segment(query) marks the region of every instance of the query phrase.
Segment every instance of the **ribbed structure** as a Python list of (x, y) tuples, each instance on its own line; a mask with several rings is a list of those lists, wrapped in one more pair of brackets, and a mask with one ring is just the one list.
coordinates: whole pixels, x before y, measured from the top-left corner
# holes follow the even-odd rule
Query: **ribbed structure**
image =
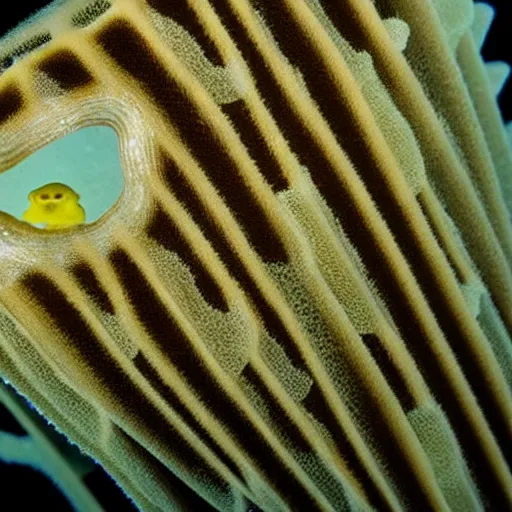
[(61, 231), (43, 231), (0, 213), (0, 372), (78, 447), (99, 461), (143, 511), (445, 511), (512, 510), (511, 441), (512, 398), (512, 231), (507, 203), (512, 206), (512, 151), (494, 99), (508, 70), (494, 64), (488, 73), (478, 53), (492, 16), (487, 7), (464, 0), (128, 0), (71, 1), (57, 5), (4, 39), (0, 52), (0, 171), (8, 168), (46, 144), (84, 126), (107, 123), (117, 131), (126, 184), (121, 198), (99, 222)]

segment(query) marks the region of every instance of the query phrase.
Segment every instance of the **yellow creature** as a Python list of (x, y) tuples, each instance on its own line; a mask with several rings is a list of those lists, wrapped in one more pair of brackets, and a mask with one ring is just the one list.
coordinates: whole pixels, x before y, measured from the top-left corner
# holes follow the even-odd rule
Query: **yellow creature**
[(50, 183), (32, 191), (28, 196), (30, 204), (28, 208), (22, 215), (23, 220), (33, 224), (46, 224), (45, 229), (50, 230), (62, 229), (85, 223), (85, 212), (82, 206), (78, 202), (80, 196), (69, 187), (60, 183)]

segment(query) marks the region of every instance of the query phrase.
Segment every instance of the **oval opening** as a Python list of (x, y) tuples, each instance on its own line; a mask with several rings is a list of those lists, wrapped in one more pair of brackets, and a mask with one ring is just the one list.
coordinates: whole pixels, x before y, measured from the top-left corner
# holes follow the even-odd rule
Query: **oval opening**
[[(81, 129), (51, 143), (31, 155), (7, 171), (0, 174), (0, 210), (9, 214), (23, 221), (23, 213), (27, 211), (33, 203), (28, 197), (31, 192), (51, 183), (63, 184), (80, 196), (77, 202), (85, 210), (85, 224), (94, 222), (104, 215), (120, 197), (123, 187), (123, 176), (120, 159), (117, 134), (112, 128), (105, 126), (94, 126)], [(59, 190), (50, 188), (50, 201), (55, 199), (55, 208), (61, 207), (57, 200), (62, 200)], [(36, 222), (37, 215), (33, 215), (29, 223), (39, 228), (50, 227), (50, 223)], [(46, 189), (37, 198), (41, 205), (49, 198)], [(59, 216), (53, 212), (55, 218), (58, 223)]]

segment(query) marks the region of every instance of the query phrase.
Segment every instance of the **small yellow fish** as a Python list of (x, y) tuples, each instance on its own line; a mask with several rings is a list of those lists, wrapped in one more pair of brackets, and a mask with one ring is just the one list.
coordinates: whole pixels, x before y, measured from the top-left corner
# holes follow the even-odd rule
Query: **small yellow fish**
[(80, 196), (69, 187), (60, 183), (50, 183), (32, 191), (28, 196), (30, 204), (28, 208), (22, 215), (23, 220), (33, 224), (46, 224), (45, 229), (50, 230), (62, 229), (85, 223), (85, 212), (82, 206), (78, 202)]

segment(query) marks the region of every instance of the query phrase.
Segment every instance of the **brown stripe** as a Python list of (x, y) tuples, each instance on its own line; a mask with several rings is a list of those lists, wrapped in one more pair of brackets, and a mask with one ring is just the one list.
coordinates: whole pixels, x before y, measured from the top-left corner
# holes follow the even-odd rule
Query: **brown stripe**
[(151, 364), (143, 354), (139, 352), (133, 361), (137, 368), (155, 391), (166, 401), (173, 410), (202, 441), (215, 455), (242, 483), (247, 484), (243, 475), (235, 464), (222, 450), (208, 432), (197, 420), (187, 408), (183, 404), (181, 400), (174, 390), (162, 381), (158, 374)]
[(118, 19), (98, 34), (98, 41), (110, 57), (142, 86), (163, 112), (172, 126), (176, 127), (181, 137), (232, 210), (254, 248), (266, 261), (287, 261), (287, 254), (266, 213), (254, 197), (238, 170), (237, 165), (226, 152), (208, 121), (195, 107), (190, 99), (168, 73), (162, 63), (157, 60), (140, 34), (126, 20)]
[(213, 278), (187, 242), (178, 226), (158, 207), (154, 213), (150, 222), (147, 228), (147, 234), (162, 246), (171, 251), (176, 253), (189, 267), (194, 277), (195, 283), (204, 299), (208, 301), (212, 306), (224, 312), (229, 311), (229, 306), (221, 290)]
[(292, 508), (302, 506), (307, 510), (314, 510), (314, 501), (303, 487), (277, 457), (272, 449), (234, 403), (218, 385), (205, 367), (199, 356), (192, 347), (187, 337), (160, 301), (138, 268), (123, 250), (115, 249), (109, 257), (139, 319), (157, 347), (165, 354), (170, 363), (176, 367), (195, 394), (212, 413), (221, 415), (223, 423), (229, 433), (267, 477)]
[(224, 66), (225, 64), (220, 53), (205, 31), (194, 10), (189, 7), (186, 2), (170, 2), (167, 0), (147, 0), (148, 5), (163, 15), (172, 19), (186, 30), (189, 34), (193, 36), (196, 41), (200, 46), (205, 55), (211, 63), (217, 66)]
[(210, 485), (217, 486), (226, 493), (231, 492), (226, 483), (212, 470), (206, 465), (204, 460), (198, 456), (188, 443), (147, 399), (127, 376), (117, 362), (96, 337), (79, 312), (71, 304), (59, 288), (42, 274), (33, 273), (23, 279), (21, 283), (32, 297), (33, 303), (44, 310), (46, 315), (55, 320), (55, 325), (79, 354), (80, 365), (87, 368), (91, 381), (91, 385), (100, 386), (110, 401), (115, 401), (125, 417), (133, 418), (134, 410), (139, 412), (133, 425), (138, 432), (144, 431), (153, 438), (172, 448), (173, 455), (180, 466), (181, 471), (187, 474), (194, 482), (198, 466), (206, 474)]
[(0, 125), (20, 112), (24, 105), (24, 102), (22, 94), (18, 87), (12, 83), (7, 84), (9, 85), (3, 87), (0, 91)]
[[(221, 289), (204, 264), (198, 257), (184, 237), (182, 232), (176, 223), (165, 214), (161, 208), (157, 207), (147, 228), (147, 234), (165, 248), (176, 253), (190, 268), (197, 286), (206, 300), (214, 307), (224, 312), (229, 311), (229, 306)], [(182, 174), (171, 159), (163, 154), (160, 161), (160, 171), (166, 179), (172, 192), (180, 192), (185, 194), (192, 193)]]
[(95, 299), (93, 300), (106, 312), (113, 315), (115, 311), (108, 295), (98, 280), (92, 268), (86, 262), (80, 262), (72, 266), (70, 271), (73, 276), (78, 282), (83, 291)]
[(365, 345), (392, 389), (402, 408), (407, 413), (417, 406), (416, 402), (402, 376), (391, 359), (378, 336), (374, 334), (364, 334), (361, 337)]
[(440, 235), (439, 230), (433, 223), (426, 210), (421, 200), (417, 202), (418, 204), (427, 223), (428, 223), (429, 227), (441, 248), (451, 269), (455, 275), (456, 278), (459, 283), (464, 283), (465, 280), (458, 265), (455, 262), (448, 251), (443, 247), (441, 242), (442, 238)]
[[(282, 420), (287, 416), (276, 403), (257, 373), (248, 365), (244, 370), (242, 375), (258, 394), (258, 398), (263, 404), (270, 417), (267, 421), (277, 433), (284, 438), (288, 438), (302, 454), (307, 454), (308, 458), (306, 463), (302, 458), (302, 466), (307, 465), (306, 469), (314, 482), (327, 497), (332, 507), (336, 510), (350, 510), (344, 489), (330, 464), (326, 464), (314, 450), (313, 452), (299, 430), (291, 429), (291, 424)], [(345, 461), (353, 472), (354, 466), (359, 464), (357, 458), (346, 457)], [(337, 445), (344, 457), (345, 453), (342, 447)], [(349, 444), (348, 453), (353, 449)], [(363, 475), (367, 480), (367, 474)], [(320, 395), (320, 400), (324, 399)]]
[(331, 71), (307, 39), (303, 31), (292, 19), (284, 2), (278, 2), (261, 0), (262, 14), (273, 29), (272, 32), (276, 39), (280, 48), (293, 65), (300, 69), (309, 91), (331, 128), (334, 134), (356, 168), (366, 183), (366, 176), (376, 174), (380, 165), (378, 157), (368, 141), (367, 134), (363, 132), (350, 105), (340, 93), (339, 88), (331, 78)]
[[(349, 2), (342, 0), (319, 0), (320, 5), (342, 37), (349, 42), (352, 48), (358, 51), (367, 51), (367, 47), (366, 42), (367, 38), (364, 32), (354, 14)], [(379, 3), (383, 1), (379, 0)]]
[(256, 391), (264, 406), (272, 417), (271, 424), (273, 431), (277, 432), (282, 438), (287, 438), (293, 443), (295, 448), (304, 452), (310, 451), (310, 445), (299, 428), (292, 422), (283, 422), (283, 418), (286, 418), (287, 414), (276, 401), (275, 399), (259, 376), (249, 363), (245, 367), (240, 377), (244, 377)]
[[(294, 341), (273, 309), (266, 300), (238, 257), (233, 251), (217, 224), (213, 220), (205, 206), (198, 197), (184, 175), (177, 167), (170, 157), (166, 156), (163, 161), (167, 163), (162, 168), (162, 174), (169, 188), (180, 202), (187, 210), (212, 245), (214, 249), (228, 268), (232, 275), (239, 283), (253, 302), (260, 314), (265, 328), (283, 347), (288, 356), (296, 367), (304, 368), (304, 361), (298, 350)], [(174, 232), (173, 223), (163, 214), (158, 216), (158, 222), (151, 223), (151, 230), (147, 233), (156, 239), (160, 244), (172, 250), (173, 244), (172, 238), (167, 234)]]
[[(408, 489), (408, 497), (412, 497), (410, 510), (424, 510), (425, 505), (428, 501), (422, 488), (414, 477), (414, 473), (410, 470), (407, 456), (403, 454), (387, 424), (383, 419), (374, 400), (366, 390), (361, 380), (355, 372), (351, 372), (352, 388), (357, 391), (357, 403), (364, 404), (364, 412), (353, 413), (352, 419), (355, 423), (359, 432), (364, 432), (371, 435), (371, 453), (379, 453), (379, 460), (384, 461), (385, 468), (384, 473), (387, 478), (395, 483), (395, 489), (404, 488)], [(363, 487), (367, 496), (375, 510), (384, 511), (390, 510), (387, 501), (368, 474), (352, 445), (347, 438), (317, 385), (312, 387), (308, 395), (303, 401), (304, 407), (321, 423), (325, 426), (335, 441), (342, 456), (358, 481)]]
[[(382, 19), (393, 18), (397, 18), (402, 19), (399, 11), (399, 7), (396, 6), (397, 2), (394, 0), (379, 0), (379, 2), (374, 2), (375, 9), (377, 10), (379, 14)], [(336, 5), (343, 3), (344, 0), (336, 0)]]
[(40, 70), (47, 74), (59, 84), (64, 90), (70, 90), (88, 85), (94, 81), (93, 76), (81, 61), (70, 50), (59, 50), (43, 60), (38, 66)]
[(237, 101), (232, 103), (222, 105), (222, 109), (234, 126), (250, 155), (256, 163), (260, 172), (272, 187), (274, 192), (278, 192), (289, 187), (289, 182), (285, 177), (281, 167), (262, 136), (259, 128), (251, 116), (249, 109), (243, 101)]

